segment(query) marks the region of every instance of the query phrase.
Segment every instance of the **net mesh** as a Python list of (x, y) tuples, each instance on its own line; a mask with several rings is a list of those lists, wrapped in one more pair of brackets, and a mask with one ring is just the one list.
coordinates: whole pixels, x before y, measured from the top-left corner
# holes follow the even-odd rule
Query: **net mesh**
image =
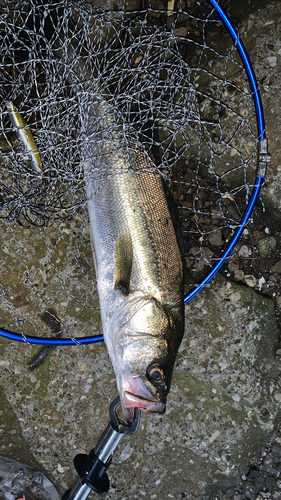
[[(124, 155), (132, 146), (132, 142), (151, 158), (168, 185), (177, 204), (186, 265), (192, 278), (186, 282), (188, 288), (193, 276), (204, 274), (219, 257), (238, 224), (245, 208), (255, 178), (257, 139), (254, 105), (246, 75), (234, 45), (207, 1), (184, 0), (165, 2), (160, 0), (125, 2), (112, 4), (74, 0), (61, 2), (6, 1), (0, 0), (0, 157), (1, 169), (0, 192), (1, 243), (0, 252), (1, 326), (23, 334), (84, 336), (99, 330), (98, 300), (90, 244), (89, 227), (83, 177), (83, 149), (85, 142), (86, 110), (103, 95), (119, 129)], [(15, 105), (33, 135), (42, 163), (42, 172), (34, 171), (32, 159), (8, 113), (8, 103)], [(86, 140), (98, 140), (94, 134)]]

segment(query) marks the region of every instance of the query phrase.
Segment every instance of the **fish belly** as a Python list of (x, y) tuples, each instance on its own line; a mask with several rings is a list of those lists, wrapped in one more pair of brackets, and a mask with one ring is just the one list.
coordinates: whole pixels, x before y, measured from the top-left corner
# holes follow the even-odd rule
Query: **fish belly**
[[(162, 303), (172, 307), (181, 303), (182, 299), (182, 286), (183, 278), (182, 261), (171, 216), (168, 207), (164, 190), (162, 179), (157, 170), (151, 165), (147, 169), (149, 160), (143, 158), (144, 168), (124, 168), (108, 176), (96, 192), (92, 190), (91, 175), (92, 167), (90, 161), (86, 162), (85, 177), (91, 233), (103, 327), (106, 343), (107, 327), (108, 323), (117, 309), (122, 307), (132, 294), (150, 295)], [(128, 297), (115, 288), (115, 255), (118, 242), (124, 234), (130, 236), (132, 248), (132, 266)], [(136, 152), (133, 167), (142, 161), (142, 153)]]

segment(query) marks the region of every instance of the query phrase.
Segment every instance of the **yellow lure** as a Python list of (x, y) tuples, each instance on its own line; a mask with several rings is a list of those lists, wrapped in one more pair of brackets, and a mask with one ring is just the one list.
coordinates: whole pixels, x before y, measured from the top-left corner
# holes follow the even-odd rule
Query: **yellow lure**
[(17, 134), (19, 138), (22, 142), (26, 150), (30, 155), (31, 163), (36, 173), (43, 173), (42, 162), (34, 138), (25, 120), (16, 107), (12, 102), (7, 102), (6, 104), (10, 119), (12, 124), (15, 128)]

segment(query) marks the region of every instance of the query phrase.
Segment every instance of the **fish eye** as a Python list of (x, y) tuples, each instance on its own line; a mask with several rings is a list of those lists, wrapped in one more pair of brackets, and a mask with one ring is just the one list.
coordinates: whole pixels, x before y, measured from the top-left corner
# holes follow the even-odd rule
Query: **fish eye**
[(165, 378), (165, 374), (164, 370), (161, 366), (157, 364), (152, 364), (154, 365), (150, 365), (147, 370), (147, 376), (151, 383), (155, 384), (159, 384), (162, 383)]

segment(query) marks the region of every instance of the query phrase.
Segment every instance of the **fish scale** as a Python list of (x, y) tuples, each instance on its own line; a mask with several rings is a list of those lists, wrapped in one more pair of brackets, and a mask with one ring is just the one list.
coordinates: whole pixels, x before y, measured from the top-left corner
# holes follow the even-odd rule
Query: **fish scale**
[[(84, 157), (84, 173), (93, 248), (104, 336), (116, 375), (117, 384), (124, 410), (137, 406), (148, 412), (163, 412), (170, 386), (174, 362), (183, 334), (183, 268), (182, 259), (167, 201), (162, 177), (142, 145), (134, 142), (133, 137), (123, 137), (122, 126), (118, 123), (107, 101), (102, 99), (92, 107), (88, 105)], [(151, 369), (154, 378), (162, 376), (162, 381), (155, 380), (148, 374)], [(125, 141), (130, 144), (129, 153), (123, 146)]]

